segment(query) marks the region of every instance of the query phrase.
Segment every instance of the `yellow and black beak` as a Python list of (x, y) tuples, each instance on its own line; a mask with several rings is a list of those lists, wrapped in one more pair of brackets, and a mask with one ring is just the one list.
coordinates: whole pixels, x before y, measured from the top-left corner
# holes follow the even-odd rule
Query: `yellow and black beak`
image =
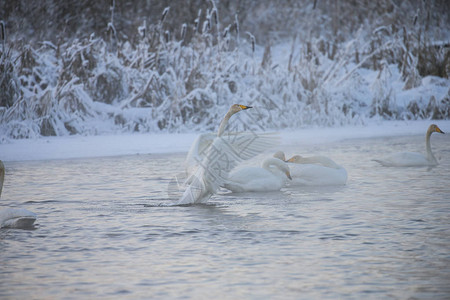
[(292, 178), (289, 171), (288, 171), (285, 173), (287, 177), (291, 180), (292, 180)]
[(436, 127), (435, 131), (439, 133), (445, 134), (445, 132), (443, 132), (440, 128), (436, 126)]
[(253, 108), (251, 106), (239, 105), (239, 107), (243, 110), (247, 110), (245, 109)]

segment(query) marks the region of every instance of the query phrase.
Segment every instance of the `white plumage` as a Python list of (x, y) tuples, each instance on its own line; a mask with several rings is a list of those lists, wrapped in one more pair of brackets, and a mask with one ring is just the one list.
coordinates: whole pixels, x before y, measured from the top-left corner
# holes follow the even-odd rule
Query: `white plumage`
[[(19, 229), (28, 228), (32, 227), (37, 217), (35, 213), (22, 208), (5, 208), (0, 210), (0, 228), (15, 228)], [(1, 196), (5, 174), (5, 168), (3, 163), (0, 159), (0, 198)]]
[(432, 152), (431, 148), (430, 137), (433, 132), (444, 133), (437, 125), (433, 124), (429, 126), (426, 135), (426, 150), (427, 154), (426, 156), (420, 153), (412, 152), (401, 152), (392, 154), (382, 159), (373, 159), (377, 162), (384, 166), (397, 167), (408, 167), (431, 166), (437, 166), (438, 162)]
[(290, 173), (289, 168), (286, 163), (279, 159), (275, 158), (266, 158), (260, 167), (244, 167), (234, 170), (229, 174), (229, 178), (224, 182), (224, 187), (234, 192), (259, 192), (278, 191), (283, 187), (284, 187), (288, 179), (292, 179)]
[(299, 155), (295, 155), (288, 160), (286, 160), (284, 152), (278, 151), (273, 156), (288, 163), (292, 178), (290, 185), (311, 186), (345, 185), (348, 177), (346, 169), (336, 163), (330, 158), (318, 155), (307, 157), (303, 157)]
[(181, 198), (177, 203), (181, 205), (206, 202), (224, 183), (227, 180), (229, 172), (239, 163), (244, 160), (251, 158), (274, 145), (277, 141), (276, 135), (270, 134), (257, 134), (252, 132), (234, 133), (224, 133), (229, 120), (233, 114), (252, 107), (242, 105), (234, 104), (226, 114), (219, 127), (217, 135), (207, 134), (200, 135), (194, 142), (187, 156), (186, 163), (186, 168), (188, 179), (186, 180), (187, 186)]
[(297, 155), (288, 160), (292, 178), (292, 185), (322, 186), (333, 185), (345, 185), (347, 181), (347, 173), (346, 169), (339, 165), (329, 158), (324, 156), (320, 156), (302, 157)]

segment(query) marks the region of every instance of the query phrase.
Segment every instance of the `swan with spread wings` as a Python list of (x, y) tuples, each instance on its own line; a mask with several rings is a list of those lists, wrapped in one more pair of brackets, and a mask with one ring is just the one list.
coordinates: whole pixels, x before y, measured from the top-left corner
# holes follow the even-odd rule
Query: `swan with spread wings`
[(177, 204), (184, 205), (205, 202), (223, 185), (228, 177), (229, 173), (236, 165), (242, 161), (253, 157), (276, 144), (278, 138), (272, 134), (258, 134), (251, 132), (227, 133), (225, 130), (231, 117), (238, 112), (252, 108), (250, 106), (234, 104), (230, 108), (221, 122), (217, 134), (211, 135), (210, 133), (201, 135), (195, 140), (187, 156), (186, 162), (188, 178), (186, 182), (187, 186), (181, 198)]

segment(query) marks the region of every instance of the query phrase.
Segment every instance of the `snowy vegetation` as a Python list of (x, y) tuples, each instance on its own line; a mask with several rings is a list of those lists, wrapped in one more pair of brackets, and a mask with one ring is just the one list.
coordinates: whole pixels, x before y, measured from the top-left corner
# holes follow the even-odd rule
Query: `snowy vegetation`
[[(221, 117), (233, 102), (256, 106), (249, 116), (255, 129), (281, 129), (315, 125), (330, 126), (349, 124), (363, 124), (371, 119), (448, 119), (450, 115), (450, 42), (450, 4), (446, 1), (287, 1), (283, 4), (266, 1), (241, 1), (239, 6), (227, 1), (188, 1), (186, 5), (177, 5), (175, 1), (140, 2), (114, 1), (108, 6), (102, 1), (46, 1), (44, 6), (24, 0), (0, 3), (0, 10), (6, 12), (0, 24), (0, 140), (79, 134), (88, 135), (116, 132), (183, 132), (216, 130)], [(21, 18), (23, 22), (23, 32), (17, 31)], [(40, 12), (31, 21), (33, 10)]]

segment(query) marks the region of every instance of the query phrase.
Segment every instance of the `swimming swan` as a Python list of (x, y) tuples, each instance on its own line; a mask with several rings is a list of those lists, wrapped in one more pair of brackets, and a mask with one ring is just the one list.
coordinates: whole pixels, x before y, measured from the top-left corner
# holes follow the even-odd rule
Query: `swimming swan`
[(287, 179), (293, 180), (292, 179), (289, 168), (286, 163), (279, 159), (275, 158), (266, 158), (260, 167), (243, 167), (231, 172), (228, 179), (225, 183), (224, 187), (234, 192), (259, 192), (278, 191), (285, 186)]
[(286, 162), (287, 162), (291, 172), (292, 180), (291, 184), (294, 185), (320, 186), (331, 185), (345, 185), (347, 181), (347, 171), (341, 166), (337, 164), (330, 158), (323, 156), (319, 156), (303, 157), (299, 155), (294, 156), (288, 160), (286, 160), (284, 152), (278, 151), (272, 156)]
[[(20, 229), (33, 227), (32, 226), (37, 217), (36, 214), (32, 212), (25, 209), (9, 208), (5, 208), (0, 210), (0, 228), (16, 228)], [(0, 198), (3, 186), (5, 174), (5, 168), (3, 163), (0, 159)]]
[[(211, 197), (224, 182), (227, 177), (229, 172), (241, 161), (251, 158), (275, 144), (276, 140), (273, 135), (248, 133), (225, 133), (225, 129), (230, 118), (238, 112), (251, 108), (250, 106), (234, 104), (230, 108), (221, 122), (217, 134), (208, 141), (202, 141), (201, 136), (196, 140), (192, 146), (187, 159), (191, 164), (188, 172), (187, 187), (177, 204), (189, 204), (205, 202)], [(198, 150), (202, 148), (201, 152)]]
[(426, 150), (427, 154), (425, 157), (423, 154), (414, 152), (403, 152), (395, 153), (382, 159), (373, 159), (377, 162), (384, 166), (401, 167), (426, 166), (436, 166), (438, 163), (436, 159), (431, 150), (430, 137), (433, 132), (444, 133), (437, 125), (433, 124), (429, 126), (426, 135)]

